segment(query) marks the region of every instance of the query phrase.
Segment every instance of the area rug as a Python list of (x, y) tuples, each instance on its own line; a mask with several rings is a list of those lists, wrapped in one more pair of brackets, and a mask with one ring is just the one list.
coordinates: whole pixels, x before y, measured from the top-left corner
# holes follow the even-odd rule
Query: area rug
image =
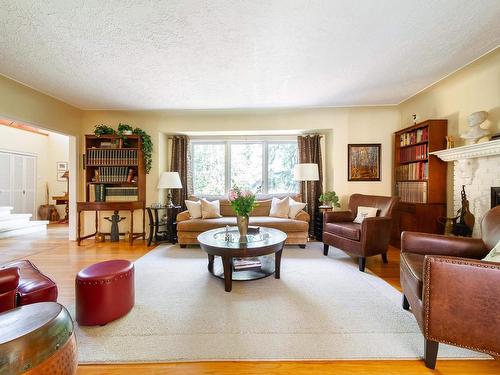
[[(341, 251), (332, 248), (328, 257), (323, 256), (321, 243), (310, 243), (307, 248), (284, 247), (280, 279), (269, 278), (244, 282), (233, 282), (233, 291), (226, 294), (222, 281), (207, 273), (207, 255), (199, 248), (181, 249), (177, 246), (160, 246), (136, 261), (136, 305), (128, 315), (103, 327), (76, 327), (80, 363), (109, 363), (219, 360), (377, 359), (421, 358), (423, 354), (423, 338), (411, 313), (401, 309), (401, 293), (373, 274), (359, 272), (356, 263)], [(489, 358), (480, 354), (441, 344), (439, 353), (441, 358)]]

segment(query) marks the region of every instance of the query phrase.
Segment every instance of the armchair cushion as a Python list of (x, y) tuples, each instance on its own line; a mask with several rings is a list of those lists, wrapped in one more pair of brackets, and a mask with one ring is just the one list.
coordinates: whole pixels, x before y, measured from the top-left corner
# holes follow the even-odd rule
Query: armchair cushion
[(351, 222), (340, 222), (338, 223), (326, 223), (324, 230), (332, 234), (335, 234), (342, 237), (357, 241), (359, 241), (361, 236), (360, 231), (361, 226), (359, 224)]
[(359, 206), (357, 211), (357, 215), (355, 219), (352, 221), (355, 223), (361, 224), (365, 218), (376, 217), (377, 215), (378, 208), (374, 207), (369, 207)]
[(483, 261), (496, 262), (500, 263), (500, 240), (493, 249), (487, 254), (485, 258), (482, 259)]
[(425, 255), (410, 253), (401, 253), (400, 260), (400, 264), (401, 272), (404, 276), (405, 280), (407, 281), (406, 285), (412, 289), (413, 294), (417, 296), (420, 300), (422, 299), (423, 281), (423, 267)]

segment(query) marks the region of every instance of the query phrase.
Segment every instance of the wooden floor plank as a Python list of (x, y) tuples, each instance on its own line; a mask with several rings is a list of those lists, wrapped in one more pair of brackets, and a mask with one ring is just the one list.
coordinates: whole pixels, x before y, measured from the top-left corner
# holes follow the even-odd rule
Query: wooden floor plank
[[(203, 362), (109, 365), (79, 365), (78, 375), (108, 375), (123, 374), (144, 375), (169, 374), (173, 375), (208, 374), (234, 375), (315, 374), (319, 375), (326, 374), (388, 374), (474, 374), (481, 375), (500, 373), (500, 362), (491, 360), (439, 360), (436, 371), (427, 370), (421, 361), (414, 360), (402, 361), (371, 361), (285, 361)], [(51, 225), (47, 234), (33, 234), (18, 238), (0, 240), (0, 264), (15, 259), (29, 259), (57, 282), (59, 290), (59, 302), (66, 305), (74, 302), (74, 276), (81, 268), (99, 261), (118, 258), (133, 260), (137, 259), (151, 250), (143, 241), (137, 241), (132, 247), (126, 243), (96, 243), (92, 240), (85, 240), (79, 248), (76, 243), (67, 240), (67, 226)], [(391, 248), (388, 254), (389, 264), (383, 264), (380, 257), (367, 258), (367, 268), (399, 290), (399, 250)]]

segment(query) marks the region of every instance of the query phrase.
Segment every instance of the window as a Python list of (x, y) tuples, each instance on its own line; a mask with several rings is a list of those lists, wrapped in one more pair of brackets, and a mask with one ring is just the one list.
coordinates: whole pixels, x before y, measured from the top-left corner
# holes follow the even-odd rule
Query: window
[(197, 143), (193, 145), (192, 154), (192, 172), (194, 193), (198, 195), (220, 195), (225, 194), (225, 144), (221, 143)]
[(257, 193), (286, 193), (298, 191), (298, 184), (293, 179), (293, 168), (297, 161), (298, 150), (296, 141), (237, 141), (215, 142), (193, 140), (192, 148), (193, 194), (198, 195), (225, 195), (234, 184)]

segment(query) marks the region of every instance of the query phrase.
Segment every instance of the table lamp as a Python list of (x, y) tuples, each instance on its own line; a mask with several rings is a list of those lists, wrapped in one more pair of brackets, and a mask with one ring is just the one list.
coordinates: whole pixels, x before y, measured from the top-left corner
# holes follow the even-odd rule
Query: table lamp
[(309, 181), (319, 181), (319, 175), (318, 164), (314, 163), (299, 163), (294, 166), (293, 174), (294, 180), (299, 181), (304, 181), (306, 184), (304, 202), (308, 205), (308, 196), (307, 198), (308, 190), (308, 185), (307, 185)]
[(169, 189), (167, 197), (167, 207), (173, 207), (174, 205), (172, 199), (171, 189), (182, 189), (183, 187), (181, 182), (180, 177), (178, 172), (162, 172), (158, 184), (157, 189)]

